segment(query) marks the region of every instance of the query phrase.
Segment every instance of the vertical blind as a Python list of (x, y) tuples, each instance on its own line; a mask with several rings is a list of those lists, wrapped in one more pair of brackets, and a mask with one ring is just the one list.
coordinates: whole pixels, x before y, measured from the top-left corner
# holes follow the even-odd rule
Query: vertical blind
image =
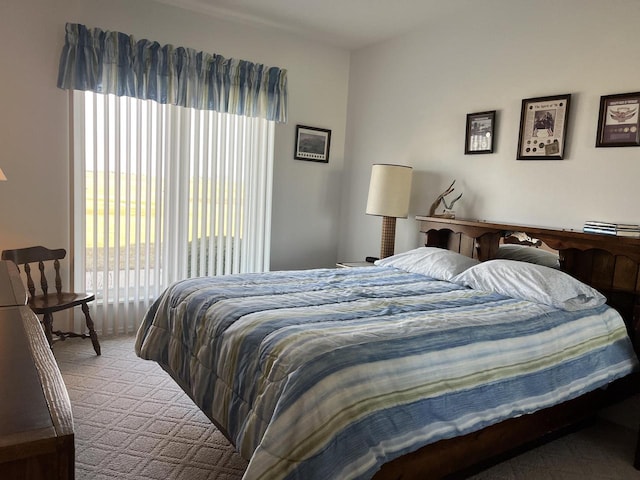
[(104, 333), (132, 332), (152, 300), (173, 281), (190, 277), (269, 270), (269, 254), (274, 122), (262, 119), (160, 104), (153, 101), (75, 91), (74, 96), (74, 203), (75, 283), (97, 294), (96, 311), (97, 328)]

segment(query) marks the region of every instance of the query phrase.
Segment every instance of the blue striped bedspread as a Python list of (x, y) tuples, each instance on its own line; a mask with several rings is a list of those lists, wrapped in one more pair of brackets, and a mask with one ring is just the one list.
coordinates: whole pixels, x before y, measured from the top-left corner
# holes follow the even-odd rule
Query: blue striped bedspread
[(436, 441), (469, 433), (500, 421), (548, 407), (600, 387), (637, 369), (637, 362), (621, 317), (607, 306), (576, 312), (565, 312), (543, 305), (476, 290), (387, 267), (369, 267), (246, 274), (185, 280), (168, 288), (146, 313), (135, 343), (138, 356), (158, 362), (172, 375), (210, 419), (224, 428), (242, 456), (250, 461), (243, 479), (369, 479), (384, 463)]

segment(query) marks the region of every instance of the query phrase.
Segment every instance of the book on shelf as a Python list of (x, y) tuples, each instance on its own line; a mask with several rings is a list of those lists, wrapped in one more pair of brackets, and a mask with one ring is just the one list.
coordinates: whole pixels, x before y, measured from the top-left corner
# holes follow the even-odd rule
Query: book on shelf
[(640, 231), (626, 230), (618, 230), (616, 233), (617, 236), (629, 237), (634, 238), (640, 238)]
[(617, 225), (616, 223), (599, 221), (591, 220), (587, 221), (585, 221), (584, 226), (587, 226), (597, 228), (611, 228), (615, 229)]
[(592, 227), (584, 225), (583, 230), (586, 233), (590, 233), (603, 234), (615, 236), (618, 232), (614, 229), (605, 228), (599, 227)]
[(640, 224), (618, 223), (591, 220), (584, 222), (583, 231), (587, 233), (592, 233), (612, 235), (640, 238)]

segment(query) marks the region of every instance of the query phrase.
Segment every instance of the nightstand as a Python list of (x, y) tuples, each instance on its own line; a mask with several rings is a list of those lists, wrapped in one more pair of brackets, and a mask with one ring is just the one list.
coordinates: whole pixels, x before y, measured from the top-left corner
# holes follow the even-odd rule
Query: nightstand
[(350, 268), (363, 267), (367, 267), (376, 266), (373, 264), (375, 263), (363, 261), (365, 262), (339, 262), (335, 265), (339, 268)]

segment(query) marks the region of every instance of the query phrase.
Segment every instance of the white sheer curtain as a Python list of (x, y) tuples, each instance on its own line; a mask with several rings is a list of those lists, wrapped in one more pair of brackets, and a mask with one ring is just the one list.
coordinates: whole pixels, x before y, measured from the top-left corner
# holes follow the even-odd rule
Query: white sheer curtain
[(73, 91), (74, 181), (73, 207), (74, 215), (74, 288), (96, 292), (97, 300), (92, 307), (97, 330), (104, 334), (134, 331), (152, 300), (173, 281), (190, 277), (269, 270), (274, 121), (211, 111), (202, 111), (127, 97)]

